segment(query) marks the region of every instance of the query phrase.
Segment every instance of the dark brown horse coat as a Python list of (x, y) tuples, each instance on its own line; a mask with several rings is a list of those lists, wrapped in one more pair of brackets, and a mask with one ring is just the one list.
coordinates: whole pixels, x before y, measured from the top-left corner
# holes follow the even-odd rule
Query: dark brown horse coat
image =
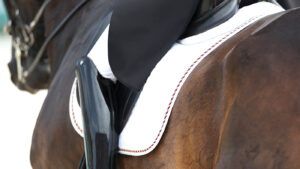
[[(83, 56), (86, 56), (96, 39), (98, 34), (103, 31), (107, 23), (105, 21), (111, 10), (111, 1), (105, 0), (90, 0), (85, 6), (85, 7), (78, 11), (74, 17), (65, 25), (64, 29), (59, 36), (54, 39), (51, 46), (55, 50), (50, 50), (49, 55), (55, 57), (61, 56), (55, 48), (64, 49), (65, 43), (61, 44), (56, 41), (65, 40), (64, 37), (72, 38), (72, 42), (68, 48), (68, 50), (63, 52), (64, 56), (59, 64), (64, 66), (59, 66), (50, 86), (48, 92), (36, 123), (33, 135), (30, 158), (31, 162), (33, 168), (42, 169), (52, 168), (55, 169), (70, 169), (77, 168), (78, 165), (83, 152), (83, 144), (82, 139), (73, 129), (68, 115), (69, 109), (68, 105), (69, 101), (69, 96), (71, 88), (75, 75), (75, 67), (76, 61)], [(57, 12), (57, 8), (61, 8), (61, 1), (53, 1), (51, 6), (47, 9), (49, 14)], [(56, 19), (49, 16), (45, 18), (45, 22), (49, 24), (50, 19)], [(77, 29), (76, 34), (67, 30)], [(80, 29), (79, 29), (73, 25), (81, 25)], [(103, 21), (104, 22), (95, 22), (96, 19)], [(57, 20), (53, 20), (52, 22), (57, 22)]]
[(291, 11), (284, 15), (276, 15), (280, 18), (261, 28), (257, 29), (250, 37), (246, 39), (237, 46), (226, 59), (225, 69), (226, 68), (225, 76), (229, 83), (228, 97), (232, 98), (228, 105), (227, 119), (225, 124), (223, 133), (219, 143), (219, 150), (216, 168), (221, 169), (236, 169), (241, 168), (272, 169), (296, 169), (300, 167), (300, 161), (296, 159), (300, 156), (300, 149), (297, 144), (300, 142), (300, 102), (299, 98), (300, 90), (299, 86), (300, 68), (300, 50), (299, 46), (300, 38), (300, 26), (299, 22), (300, 16), (300, 9)]
[[(300, 28), (298, 23), (300, 19), (300, 9), (291, 11), (286, 14), (277, 14), (263, 19), (251, 25), (233, 37), (213, 52), (198, 65), (184, 85), (174, 106), (167, 130), (158, 148), (148, 155), (140, 157), (119, 156), (119, 167), (125, 169), (143, 168), (152, 169), (162, 168), (167, 169), (239, 169), (244, 168), (267, 169), (271, 168), (286, 169), (296, 169), (300, 167), (298, 142), (300, 142), (300, 97), (299, 82), (300, 62)], [(88, 46), (93, 38), (92, 33), (98, 29), (85, 19), (93, 16), (101, 9), (107, 9), (103, 4), (95, 0), (90, 3), (87, 9), (82, 11), (82, 19), (75, 22), (87, 25), (83, 29), (91, 33), (84, 36), (83, 30), (75, 37), (80, 40), (73, 43), (65, 58), (54, 79), (42, 109), (36, 125), (32, 142), (31, 159), (33, 168), (40, 169), (69, 169), (77, 168), (78, 162), (83, 151), (82, 140), (73, 130), (68, 117), (68, 98), (74, 75), (74, 56), (86, 53), (81, 50)]]

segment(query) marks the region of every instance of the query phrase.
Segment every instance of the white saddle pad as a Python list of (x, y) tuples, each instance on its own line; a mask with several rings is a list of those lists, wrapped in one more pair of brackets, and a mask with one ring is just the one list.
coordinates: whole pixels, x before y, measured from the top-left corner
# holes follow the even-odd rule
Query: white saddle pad
[[(180, 90), (186, 79), (196, 66), (211, 52), (224, 42), (247, 26), (261, 18), (284, 10), (280, 7), (266, 2), (261, 2), (240, 9), (233, 17), (224, 23), (212, 29), (205, 32), (182, 40), (177, 42), (155, 67), (147, 81), (142, 91), (130, 117), (125, 127), (120, 136), (119, 143), (119, 153), (134, 156), (144, 155), (150, 152), (156, 147), (160, 140), (166, 127), (169, 118), (176, 98)], [(76, 131), (83, 137), (81, 113), (80, 108), (76, 99), (76, 85), (73, 85), (70, 101), (70, 117)], [(107, 40), (108, 28), (99, 39), (96, 43), (101, 43), (107, 49)], [(97, 67), (97, 56), (104, 53), (94, 56), (90, 56)]]

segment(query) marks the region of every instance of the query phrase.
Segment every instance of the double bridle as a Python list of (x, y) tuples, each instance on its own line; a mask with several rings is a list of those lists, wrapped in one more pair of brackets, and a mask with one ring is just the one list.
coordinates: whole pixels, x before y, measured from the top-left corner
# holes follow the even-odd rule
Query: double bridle
[[(45, 0), (35, 15), (33, 19), (29, 24), (25, 23), (20, 13), (20, 10), (15, 0), (9, 0), (10, 4), (13, 9), (13, 14), (8, 13), (10, 19), (4, 30), (9, 33), (12, 37), (12, 44), (15, 51), (15, 55), (14, 55), (17, 64), (17, 68), (18, 80), (22, 83), (26, 85), (26, 79), (33, 71), (37, 66), (43, 55), (49, 43), (57, 34), (61, 29), (67, 22), (88, 0), (83, 0), (71, 10), (68, 14), (53, 30), (47, 37), (39, 49), (31, 64), (28, 69), (24, 69), (22, 65), (22, 59), (21, 57), (23, 53), (25, 57), (28, 57), (28, 53), (31, 48), (35, 42), (34, 32), (38, 23), (41, 19), (46, 8), (51, 1), (52, 0)], [(9, 6), (8, 0), (4, 0), (7, 10)], [(49, 70), (50, 73), (50, 67)]]

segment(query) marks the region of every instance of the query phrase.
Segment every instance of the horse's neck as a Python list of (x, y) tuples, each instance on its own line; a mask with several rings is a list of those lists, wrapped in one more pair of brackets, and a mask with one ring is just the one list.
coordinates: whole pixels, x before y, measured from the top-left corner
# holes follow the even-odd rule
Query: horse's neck
[[(66, 41), (66, 40), (62, 38), (67, 38), (65, 32), (69, 34), (68, 36), (72, 35), (69, 45), (64, 48), (64, 54), (59, 54), (64, 57), (62, 58), (60, 63), (56, 65), (62, 65), (64, 66), (59, 66), (56, 75), (57, 76), (61, 75), (61, 73), (67, 74), (67, 77), (70, 78), (70, 82), (74, 80), (75, 66), (77, 60), (82, 57), (87, 55), (91, 46), (95, 43), (95, 39), (100, 35), (107, 25), (109, 21), (109, 17), (112, 9), (111, 0), (89, 0), (84, 7), (81, 8), (78, 12), (66, 26), (63, 31), (63, 32), (59, 34), (57, 38), (61, 38), (61, 40)], [(50, 57), (58, 57), (54, 54), (58, 52), (54, 49), (59, 46), (54, 43), (52, 48), (49, 48), (51, 53)], [(77, 28), (80, 27), (77, 31), (72, 34), (69, 33), (69, 30), (74, 30), (74, 27)], [(60, 43), (59, 39), (55, 39), (55, 42)], [(55, 84), (55, 79), (53, 79)]]
[[(64, 26), (60, 28), (58, 32), (53, 39), (52, 39), (47, 47), (47, 53), (49, 57), (50, 66), (51, 68), (52, 74), (55, 74), (60, 65), (65, 54), (69, 46), (73, 40), (74, 35), (75, 35), (79, 25), (76, 25), (76, 21), (79, 19), (79, 15), (75, 14), (70, 20), (68, 20)], [(70, 0), (66, 1), (54, 0), (47, 7), (45, 11), (44, 17), (45, 29), (45, 35), (46, 37), (50, 35), (51, 35), (58, 26), (65, 18), (76, 6), (81, 0)]]

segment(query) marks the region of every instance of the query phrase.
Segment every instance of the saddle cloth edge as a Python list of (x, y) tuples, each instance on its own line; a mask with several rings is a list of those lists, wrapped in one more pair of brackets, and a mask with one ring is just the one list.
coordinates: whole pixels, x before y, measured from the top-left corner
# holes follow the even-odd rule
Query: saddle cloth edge
[[(197, 65), (210, 53), (224, 42), (246, 27), (259, 19), (271, 14), (283, 11), (282, 8), (267, 2), (260, 2), (241, 9), (238, 13), (226, 22), (206, 32), (182, 40), (175, 44), (156, 66), (149, 77), (143, 89), (128, 121), (119, 138), (119, 153), (134, 156), (140, 156), (150, 153), (158, 144), (163, 134), (166, 127), (178, 94), (185, 81)], [(77, 133), (83, 137), (81, 110), (77, 101), (76, 94), (76, 80), (75, 78), (70, 95), (69, 113), (72, 124)], [(107, 47), (107, 36), (101, 36), (97, 42), (102, 44), (102, 46)], [(169, 83), (156, 83), (159, 81), (166, 81), (166, 76)], [(108, 27), (102, 34), (108, 34)], [(93, 58), (98, 56), (88, 56), (93, 60), (98, 60)], [(153, 104), (149, 105), (150, 101)]]

